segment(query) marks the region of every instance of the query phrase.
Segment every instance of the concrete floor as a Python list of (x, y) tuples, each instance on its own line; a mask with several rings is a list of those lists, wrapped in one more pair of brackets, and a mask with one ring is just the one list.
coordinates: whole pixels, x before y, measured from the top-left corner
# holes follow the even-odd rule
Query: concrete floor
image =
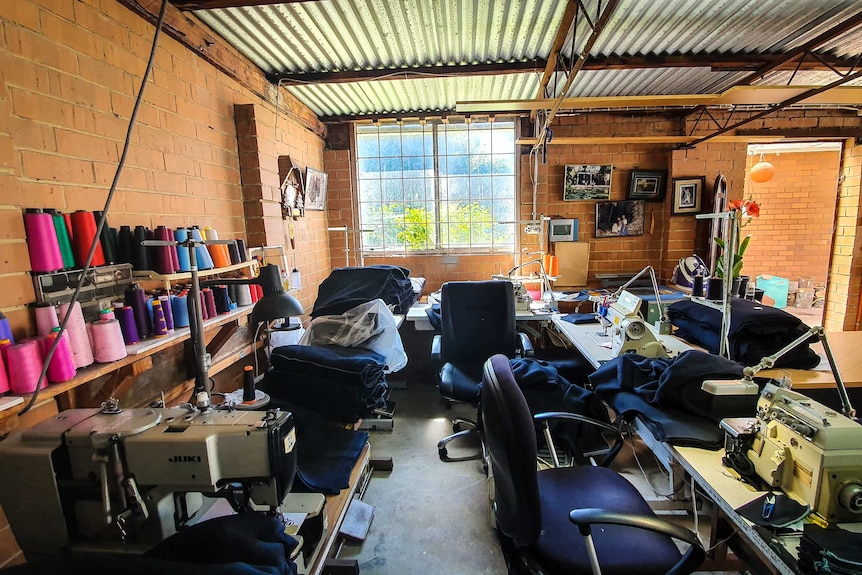
[[(345, 544), (338, 557), (358, 559), (362, 575), (401, 575), (409, 573), (432, 572), (438, 575), (489, 574), (504, 575), (506, 570), (489, 516), (487, 480), (478, 461), (443, 463), (437, 457), (436, 442), (451, 432), (450, 418), (458, 415), (473, 418), (474, 412), (468, 406), (458, 405), (446, 411), (434, 384), (411, 381), (407, 390), (393, 390), (392, 397), (397, 403), (394, 431), (374, 431), (369, 434), (373, 457), (393, 457), (394, 469), (388, 473), (375, 472), (363, 500), (377, 508), (366, 540), (360, 544)], [(624, 475), (637, 486), (648, 499), (657, 497), (635, 464), (628, 445), (619, 458), (621, 469), (630, 469)], [(662, 485), (661, 472), (649, 452), (639, 448), (640, 462), (650, 483)], [(689, 524), (688, 515), (676, 514), (680, 521)], [(466, 453), (452, 448), (449, 455)], [(701, 527), (709, 524), (708, 520), (702, 520)]]

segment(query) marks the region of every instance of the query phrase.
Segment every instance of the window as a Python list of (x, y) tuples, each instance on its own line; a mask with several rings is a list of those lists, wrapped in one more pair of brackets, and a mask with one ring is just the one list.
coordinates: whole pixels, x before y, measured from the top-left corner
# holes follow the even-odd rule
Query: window
[(515, 247), (515, 157), (514, 122), (450, 124), (437, 123), (373, 126), (358, 126), (356, 136), (360, 222), (363, 249), (371, 251), (442, 251), (513, 252)]

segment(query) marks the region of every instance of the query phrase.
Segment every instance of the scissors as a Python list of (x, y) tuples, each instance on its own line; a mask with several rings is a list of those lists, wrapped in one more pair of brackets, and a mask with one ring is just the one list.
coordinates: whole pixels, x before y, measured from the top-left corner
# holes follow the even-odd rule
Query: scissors
[(762, 519), (770, 519), (773, 513), (776, 499), (774, 493), (770, 492), (763, 501), (762, 514)]

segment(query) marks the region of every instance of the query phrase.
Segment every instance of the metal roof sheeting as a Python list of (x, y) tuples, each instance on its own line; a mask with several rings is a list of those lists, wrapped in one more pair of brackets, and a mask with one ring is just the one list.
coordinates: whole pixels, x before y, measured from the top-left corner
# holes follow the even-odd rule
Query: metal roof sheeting
[[(196, 15), (272, 77), (288, 74), (410, 68), (422, 66), (458, 66), (548, 59), (568, 0), (320, 0), (285, 4), (194, 11)], [(592, 57), (631, 57), (781, 54), (793, 49), (862, 12), (861, 0), (622, 0), (592, 49)], [(425, 111), (453, 110), (457, 101), (530, 99), (537, 96), (539, 73), (484, 75), (353, 81), (349, 83), (292, 85), (289, 89), (321, 117)], [(721, 92), (747, 76), (749, 72), (673, 67), (645, 69), (582, 70), (576, 77), (567, 96), (667, 95)], [(771, 72), (759, 85), (811, 84), (823, 85), (839, 78), (829, 71)], [(862, 29), (858, 27), (817, 49), (819, 54), (852, 59), (862, 53)], [(563, 56), (579, 52), (591, 32), (585, 16), (578, 15), (574, 47), (571, 33), (563, 44)], [(590, 20), (597, 20), (599, 0), (584, 0)], [(558, 74), (557, 91), (566, 83), (563, 74)]]

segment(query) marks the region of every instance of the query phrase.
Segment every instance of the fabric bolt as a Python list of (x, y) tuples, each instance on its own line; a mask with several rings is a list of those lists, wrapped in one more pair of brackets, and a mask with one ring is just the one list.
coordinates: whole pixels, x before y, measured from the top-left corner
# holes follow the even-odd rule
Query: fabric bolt
[(317, 317), (323, 315), (338, 315), (363, 303), (377, 299), (381, 299), (392, 308), (394, 314), (406, 314), (418, 296), (409, 277), (410, 270), (396, 266), (388, 265), (336, 268), (320, 285), (311, 317)]

